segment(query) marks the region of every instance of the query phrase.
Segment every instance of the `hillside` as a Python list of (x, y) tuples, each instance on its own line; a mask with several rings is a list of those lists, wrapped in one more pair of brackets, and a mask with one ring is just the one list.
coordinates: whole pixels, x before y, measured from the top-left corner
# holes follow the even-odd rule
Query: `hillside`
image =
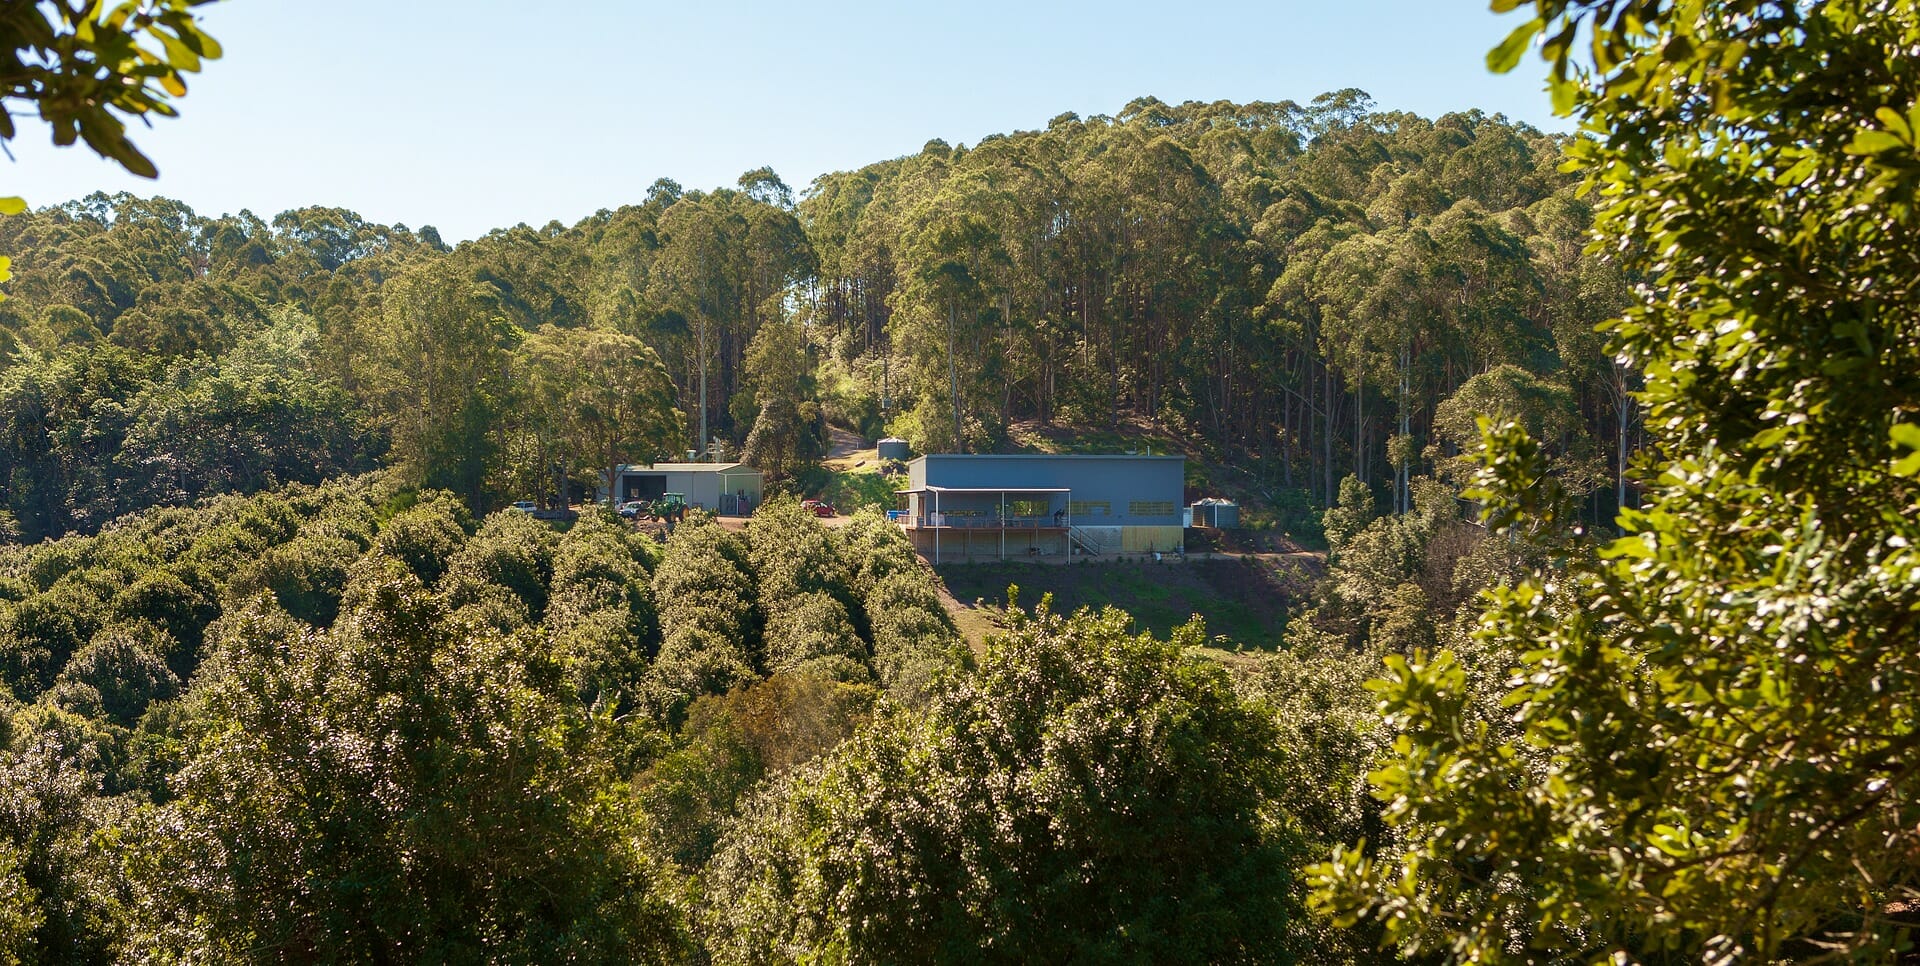
[(885, 485), (857, 474), (814, 480), (823, 426), (907, 438), (919, 452), (1166, 447), (1189, 454), (1196, 493), (1240, 500), (1250, 529), (1317, 548), (1316, 519), (1350, 473), (1405, 505), (1412, 476), (1441, 473), (1472, 427), (1447, 408), (1493, 407), (1544, 429), (1550, 448), (1578, 466), (1579, 491), (1599, 516), (1618, 498), (1607, 482), (1639, 431), (1622, 400), (1635, 380), (1612, 364), (1590, 326), (1625, 304), (1625, 279), (1582, 250), (1593, 213), (1561, 172), (1562, 140), (1474, 111), (1430, 119), (1372, 111), (1364, 93), (1345, 90), (1309, 104), (1133, 101), (1114, 116), (1060, 117), (1051, 125), (827, 174), (797, 193), (764, 168), (708, 192), (666, 181), (569, 226), (505, 228), (461, 245), (334, 207), (208, 217), (170, 199), (99, 195), (0, 219), (0, 248), (11, 260), (0, 328), (0, 503), (24, 539), (93, 532), (130, 511), (390, 466), (414, 485), (449, 490), (477, 514), (521, 500), (572, 503), (610, 466), (706, 448), (849, 503), (886, 497)]

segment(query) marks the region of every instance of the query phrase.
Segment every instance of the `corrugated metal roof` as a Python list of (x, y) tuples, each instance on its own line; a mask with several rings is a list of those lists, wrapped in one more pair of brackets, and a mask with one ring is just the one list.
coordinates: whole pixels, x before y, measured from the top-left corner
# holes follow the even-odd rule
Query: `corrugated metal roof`
[(895, 491), (897, 493), (917, 493), (922, 492), (945, 493), (1062, 493), (1071, 492), (1070, 488), (1058, 487), (950, 487), (935, 485), (928, 485), (924, 487)]
[(744, 464), (736, 462), (730, 463), (660, 463), (649, 465), (626, 464), (619, 467), (622, 472), (726, 472), (738, 470), (757, 472)]
[(1114, 459), (1133, 460), (1186, 460), (1185, 455), (1178, 455), (1109, 453), (1111, 454), (927, 454), (914, 458), (914, 462), (930, 459), (991, 460), (1110, 460)]

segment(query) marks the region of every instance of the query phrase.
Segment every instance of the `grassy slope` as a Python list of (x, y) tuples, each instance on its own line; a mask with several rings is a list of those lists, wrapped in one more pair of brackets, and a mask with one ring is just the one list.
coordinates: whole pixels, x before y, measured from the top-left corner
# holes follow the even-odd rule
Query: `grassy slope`
[(1068, 612), (1084, 607), (1118, 606), (1130, 612), (1139, 628), (1163, 637), (1197, 613), (1205, 616), (1209, 634), (1227, 641), (1224, 645), (1268, 649), (1278, 645), (1290, 607), (1305, 594), (1319, 563), (1310, 555), (1283, 556), (1265, 555), (1158, 564), (1142, 559), (1069, 565), (1012, 562), (1001, 564), (951, 564), (935, 568), (956, 600), (975, 618), (983, 617), (996, 623), (1005, 606), (1007, 585), (1018, 585), (1020, 605), (1030, 608), (1051, 592), (1054, 610)]
[(798, 490), (803, 497), (819, 498), (831, 503), (843, 514), (851, 513), (866, 505), (874, 505), (885, 511), (898, 507), (894, 489), (905, 484), (905, 475), (884, 476), (874, 448), (854, 448), (865, 443), (837, 429), (835, 452), (824, 460), (819, 469), (810, 471), (796, 481)]
[(850, 513), (867, 504), (873, 504), (884, 510), (896, 509), (895, 487), (905, 485), (905, 475), (881, 476), (877, 462), (870, 456), (865, 460), (847, 460), (839, 467), (829, 467), (827, 482), (820, 489), (820, 497), (846, 513)]

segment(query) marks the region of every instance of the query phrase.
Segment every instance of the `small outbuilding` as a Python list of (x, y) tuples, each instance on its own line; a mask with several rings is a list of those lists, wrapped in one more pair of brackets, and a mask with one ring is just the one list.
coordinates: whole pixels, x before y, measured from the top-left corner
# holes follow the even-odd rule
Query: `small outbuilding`
[(1219, 498), (1206, 498), (1191, 504), (1191, 525), (1198, 527), (1233, 529), (1239, 526), (1239, 507), (1234, 502)]
[(652, 501), (667, 493), (681, 493), (690, 506), (725, 515), (747, 515), (762, 502), (762, 476), (759, 471), (740, 463), (689, 463), (660, 463), (649, 465), (623, 465), (617, 468), (612, 485), (615, 505), (635, 500)]
[(916, 548), (935, 561), (1037, 557), (1176, 551), (1183, 547), (1184, 456), (1113, 454), (929, 454), (908, 462), (909, 485), (900, 493), (904, 507), (893, 516), (907, 531)]

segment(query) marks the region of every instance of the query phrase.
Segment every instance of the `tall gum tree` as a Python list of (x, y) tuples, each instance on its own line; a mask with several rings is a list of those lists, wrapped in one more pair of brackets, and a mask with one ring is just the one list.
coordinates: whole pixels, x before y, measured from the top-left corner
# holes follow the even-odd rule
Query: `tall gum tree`
[[(516, 368), (526, 376), (525, 396), (542, 444), (535, 449), (558, 471), (583, 472), (612, 481), (619, 464), (630, 461), (650, 462), (672, 453), (681, 435), (684, 416), (674, 404), (674, 385), (656, 353), (637, 338), (619, 333), (547, 326), (518, 347)], [(565, 504), (564, 483), (558, 493)]]

